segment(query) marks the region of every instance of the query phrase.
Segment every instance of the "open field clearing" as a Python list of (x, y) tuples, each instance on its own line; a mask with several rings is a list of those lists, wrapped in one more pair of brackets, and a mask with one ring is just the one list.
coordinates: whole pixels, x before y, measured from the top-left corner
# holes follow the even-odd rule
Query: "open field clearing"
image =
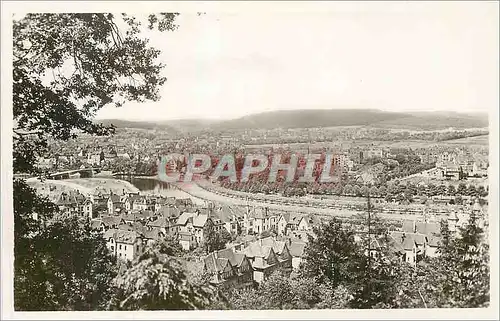
[(68, 179), (63, 181), (66, 182), (77, 184), (92, 190), (96, 188), (101, 188), (106, 190), (110, 190), (114, 193), (120, 194), (124, 192), (123, 191), (135, 193), (139, 191), (138, 189), (129, 182), (122, 180), (115, 179), (111, 178), (80, 178), (76, 179)]

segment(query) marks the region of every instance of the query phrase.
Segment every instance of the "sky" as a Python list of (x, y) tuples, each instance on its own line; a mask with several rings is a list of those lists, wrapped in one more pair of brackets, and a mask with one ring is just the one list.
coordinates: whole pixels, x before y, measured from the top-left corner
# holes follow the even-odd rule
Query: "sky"
[(498, 2), (382, 2), (353, 4), (346, 6), (333, 2), (324, 10), (311, 10), (303, 12), (263, 11), (208, 12), (204, 15), (182, 13), (177, 20), (178, 30), (166, 33), (152, 32), (147, 34), (152, 45), (163, 51), (159, 59), (167, 65), (163, 74), (169, 79), (161, 89), (162, 98), (159, 102), (127, 103), (121, 108), (107, 107), (99, 112), (98, 118), (115, 118), (131, 120), (160, 120), (196, 118), (227, 119), (270, 110), (324, 108), (369, 108), (393, 111), (487, 111), (498, 106), (498, 46)]

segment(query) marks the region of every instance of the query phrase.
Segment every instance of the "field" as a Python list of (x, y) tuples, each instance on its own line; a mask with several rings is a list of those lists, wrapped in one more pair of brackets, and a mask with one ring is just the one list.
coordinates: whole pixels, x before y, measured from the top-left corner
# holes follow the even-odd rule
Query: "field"
[(480, 136), (470, 137), (453, 140), (443, 142), (443, 143), (448, 144), (469, 145), (475, 145), (488, 146), (489, 144), (489, 135), (482, 135)]
[(459, 180), (452, 180), (438, 179), (426, 176), (420, 175), (414, 175), (414, 176), (398, 179), (400, 181), (405, 183), (409, 183), (418, 184), (422, 182), (426, 184), (431, 184), (438, 185), (442, 184), (447, 185), (452, 185), (456, 188), (461, 182), (467, 185), (481, 186), (488, 187), (488, 178), (469, 178), (466, 180), (457, 181)]
[(360, 147), (365, 146), (376, 146), (394, 148), (427, 148), (436, 146), (445, 147), (445, 146), (452, 147), (459, 147), (464, 146), (484, 148), (488, 148), (489, 140), (489, 135), (482, 135), (480, 136), (470, 137), (446, 141), (435, 141), (415, 140), (393, 141), (365, 140), (367, 139), (359, 140), (333, 141), (329, 142), (303, 143), (275, 144), (250, 144), (244, 146), (249, 149), (288, 147), (293, 150), (319, 149), (324, 147), (331, 148), (342, 146), (342, 148), (347, 148), (351, 146), (356, 146)]
[(48, 196), (51, 200), (55, 201), (58, 196), (63, 192), (67, 192), (77, 190), (83, 194), (87, 194), (91, 192), (90, 188), (71, 182), (67, 180), (44, 180), (43, 182), (38, 179), (32, 178), (27, 180), (28, 185), (36, 190), (38, 194)]
[(92, 190), (96, 188), (102, 188), (106, 190), (111, 190), (113, 193), (122, 194), (124, 189), (127, 192), (132, 192), (134, 193), (139, 191), (137, 188), (127, 181), (110, 178), (80, 178), (76, 179), (67, 179), (63, 182), (75, 183), (73, 184), (79, 185)]

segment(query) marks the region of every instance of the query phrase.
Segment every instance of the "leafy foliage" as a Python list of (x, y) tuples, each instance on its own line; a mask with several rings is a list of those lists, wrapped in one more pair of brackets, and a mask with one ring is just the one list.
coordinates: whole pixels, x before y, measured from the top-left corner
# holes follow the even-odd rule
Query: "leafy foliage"
[[(98, 109), (113, 102), (119, 107), (125, 100), (139, 101), (158, 100), (159, 87), (167, 80), (160, 73), (164, 66), (156, 61), (160, 51), (148, 46), (148, 40), (140, 37), (141, 23), (134, 17), (123, 15), (120, 28), (115, 15), (102, 13), (92, 14), (28, 14), (13, 22), (13, 99), (14, 133), (13, 162), (14, 172), (36, 173), (36, 160), (47, 148), (49, 138), (64, 140), (74, 137), (80, 132), (99, 135), (114, 133), (114, 127), (93, 123), (92, 118)], [(108, 254), (104, 240), (85, 223), (53, 216), (58, 210), (49, 200), (39, 196), (23, 181), (14, 181), (15, 265), (14, 295), (15, 308), (19, 310), (85, 310), (102, 309), (110, 297), (109, 284), (115, 274), (113, 260)], [(149, 28), (157, 28), (162, 31), (175, 29), (174, 19), (177, 14), (163, 14), (148, 16)]]
[(226, 244), (232, 240), (231, 234), (224, 228), (222, 228), (218, 231), (216, 230), (214, 225), (211, 220), (207, 220), (207, 224), (205, 224), (203, 231), (203, 247), (207, 253), (209, 253), (220, 250), (225, 248)]
[[(463, 308), (482, 307), (488, 306), (490, 298), (489, 293), (490, 284), (489, 269), (489, 245), (485, 242), (483, 230), (477, 224), (473, 217), (468, 224), (459, 229), (459, 234), (457, 237), (447, 236), (441, 247), (439, 256), (431, 261), (431, 267), (426, 274), (426, 296), (431, 298), (431, 301), (435, 307), (459, 307)], [(447, 227), (443, 225), (446, 234), (448, 236)]]
[[(78, 132), (102, 135), (112, 133), (115, 128), (93, 123), (92, 118), (99, 109), (110, 103), (121, 106), (125, 100), (136, 101), (159, 100), (159, 88), (167, 79), (160, 74), (164, 64), (155, 62), (161, 51), (148, 46), (148, 40), (140, 37), (142, 23), (134, 17), (122, 15), (121, 26), (113, 14), (99, 13), (81, 13), (47, 14), (27, 14), (21, 19), (14, 21), (13, 30), (14, 35), (13, 48), (14, 59), (13, 66), (13, 113), (15, 122), (14, 159), (15, 171), (32, 171), (36, 156), (45, 151), (48, 137), (65, 140), (76, 136)], [(163, 13), (158, 16), (149, 15), (149, 28), (157, 27), (161, 31), (174, 30), (175, 13)]]
[(363, 255), (354, 240), (354, 230), (344, 226), (340, 220), (334, 218), (328, 222), (313, 228), (313, 232), (316, 236), (315, 238), (309, 237), (309, 241), (306, 247), (304, 258), (303, 272), (306, 277), (316, 278), (319, 283), (331, 282), (332, 286), (335, 287), (346, 280), (350, 280), (354, 277), (353, 273), (359, 269), (358, 262), (361, 256)]
[(16, 310), (92, 310), (104, 308), (111, 295), (108, 285), (116, 273), (114, 262), (109, 253), (104, 240), (98, 232), (92, 230), (89, 224), (75, 219), (64, 219), (54, 218), (45, 228), (31, 228), (31, 233), (21, 235), (18, 231), (27, 231), (20, 228), (15, 230), (16, 237), (15, 248), (15, 273), (14, 288), (15, 294), (14, 298)]
[(163, 309), (174, 310), (199, 309), (210, 305), (213, 294), (213, 289), (208, 286), (202, 286), (193, 284), (189, 282), (180, 262), (176, 259), (161, 253), (156, 249), (150, 249), (140, 256), (130, 269), (119, 275), (114, 281), (116, 289), (115, 295), (110, 305), (109, 309), (128, 310), (158, 310)]

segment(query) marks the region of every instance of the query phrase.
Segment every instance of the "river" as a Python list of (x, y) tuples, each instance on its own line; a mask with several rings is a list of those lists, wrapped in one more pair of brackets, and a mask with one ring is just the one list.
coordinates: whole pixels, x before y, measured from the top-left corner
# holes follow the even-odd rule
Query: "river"
[(193, 196), (185, 192), (170, 184), (160, 181), (153, 177), (150, 178), (146, 177), (117, 176), (114, 178), (124, 180), (129, 182), (137, 188), (143, 193), (153, 194), (160, 195), (168, 197), (185, 198), (191, 198), (195, 204), (202, 205), (206, 205), (205, 201), (199, 198)]

